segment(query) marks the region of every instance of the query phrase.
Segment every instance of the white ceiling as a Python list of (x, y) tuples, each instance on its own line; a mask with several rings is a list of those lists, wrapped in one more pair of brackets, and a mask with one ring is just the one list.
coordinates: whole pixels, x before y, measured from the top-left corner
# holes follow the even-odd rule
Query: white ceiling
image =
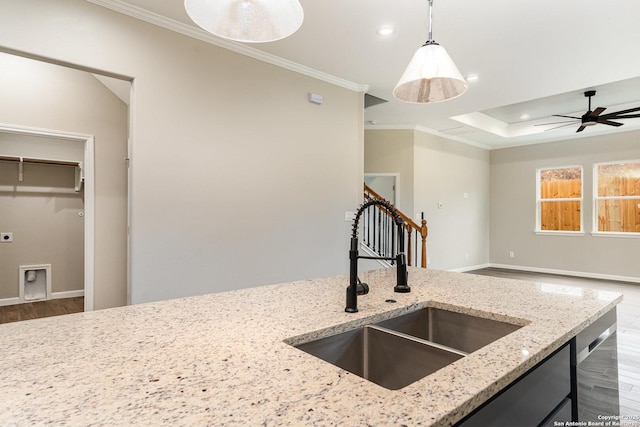
[[(539, 0), (535, 1), (513, 0), (434, 0), (433, 19), (433, 38), (446, 48), (464, 76), (477, 75), (478, 79), (463, 96), (446, 102), (427, 105), (406, 104), (393, 99), (392, 90), (414, 52), (427, 38), (427, 0), (301, 0), (306, 19), (298, 32), (286, 39), (264, 44), (241, 45), (220, 40), (201, 32), (189, 19), (180, 0), (88, 0), (94, 3), (257, 57), (310, 73), (317, 72), (326, 79), (357, 88), (367, 89), (370, 94), (390, 102), (370, 107), (365, 112), (366, 128), (415, 128), (486, 148), (496, 148), (640, 129), (640, 119), (626, 119), (620, 128), (598, 124), (576, 135), (578, 125), (544, 132), (549, 127), (532, 125), (563, 120), (549, 116), (556, 114), (580, 116), (588, 109), (584, 90), (598, 90), (591, 107), (607, 107), (607, 113), (640, 105), (640, 0)], [(386, 37), (378, 36), (375, 30), (386, 25), (395, 27), (395, 34)], [(526, 113), (531, 117), (525, 120), (519, 117)]]

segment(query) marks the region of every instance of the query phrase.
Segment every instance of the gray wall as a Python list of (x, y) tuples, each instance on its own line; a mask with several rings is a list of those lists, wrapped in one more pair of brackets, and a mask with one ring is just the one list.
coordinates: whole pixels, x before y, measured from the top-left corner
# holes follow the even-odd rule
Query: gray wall
[(414, 217), (413, 201), (414, 197), (414, 166), (413, 162), (414, 140), (412, 130), (365, 130), (364, 163), (364, 173), (400, 173), (400, 202), (397, 206), (401, 211), (410, 217)]
[[(593, 207), (592, 199), (593, 183), (593, 163), (640, 159), (640, 132), (635, 131), (556, 142), (497, 150), (491, 151), (491, 262), (496, 264), (584, 273), (609, 276), (640, 277), (640, 264), (637, 259), (640, 252), (640, 238), (598, 237), (591, 235)], [(534, 234), (536, 217), (536, 169), (542, 167), (568, 166), (566, 165), (582, 165), (584, 200), (583, 206), (584, 236), (555, 235), (538, 235)], [(509, 258), (509, 251), (514, 251), (515, 258)]]
[[(0, 53), (0, 123), (7, 124), (94, 135), (95, 139), (95, 249), (94, 308), (98, 309), (123, 305), (127, 302), (127, 174), (125, 159), (127, 155), (128, 107), (93, 76), (89, 73)], [(32, 146), (27, 139), (21, 139), (19, 154), (45, 158), (50, 154), (40, 145)], [(12, 14), (0, 3), (2, 19)], [(24, 19), (14, 18), (14, 25), (23, 25)], [(61, 150), (65, 142), (59, 142), (55, 145)], [(67, 144), (83, 144), (66, 141)]]
[(447, 270), (456, 270), (486, 264), (488, 260), (489, 246), (489, 151), (418, 131), (415, 131), (415, 147), (414, 168), (415, 172), (414, 201), (416, 211), (423, 211), (429, 227), (428, 246), (429, 267)]
[[(84, 209), (82, 194), (74, 192), (75, 178), (75, 169), (71, 167), (44, 165), (27, 163), (23, 165), (23, 182), (18, 182), (18, 163), (0, 161), (0, 231), (14, 233), (13, 243), (0, 243), (0, 299), (19, 298), (19, 266), (24, 265), (51, 264), (51, 275), (52, 293), (72, 291), (80, 291), (84, 289), (84, 220), (77, 214)], [(0, 153), (4, 154), (2, 142), (0, 139)]]
[[(414, 215), (423, 212), (429, 228), (427, 247), (430, 268), (454, 270), (487, 264), (489, 259), (489, 151), (442, 138), (416, 130), (366, 130), (365, 135), (365, 167), (367, 172), (401, 172), (403, 199), (411, 198)], [(410, 196), (404, 197), (408, 188), (411, 192)], [(405, 186), (407, 178), (412, 180)]]
[[(0, 0), (0, 45), (40, 56), (134, 78), (134, 98), (132, 104), (132, 164), (131, 299), (135, 303), (347, 272), (349, 223), (344, 221), (344, 211), (352, 210), (360, 203), (363, 168), (363, 94), (308, 77), (142, 22), (80, 0)], [(308, 92), (323, 94), (324, 104), (320, 106), (308, 103)]]

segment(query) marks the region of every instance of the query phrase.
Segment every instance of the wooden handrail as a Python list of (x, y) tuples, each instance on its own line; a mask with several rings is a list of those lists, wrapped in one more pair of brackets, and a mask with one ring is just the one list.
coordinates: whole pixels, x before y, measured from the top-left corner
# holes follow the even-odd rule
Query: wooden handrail
[[(427, 221), (423, 218), (420, 225), (416, 224), (412, 219), (402, 212), (396, 209), (397, 214), (405, 221), (405, 226), (408, 236), (408, 251), (407, 256), (409, 265), (411, 265), (413, 256), (412, 250), (411, 237), (412, 233), (414, 230), (420, 233), (421, 239), (421, 267), (426, 268), (427, 264), (426, 239), (428, 235)], [(365, 200), (370, 200), (376, 198), (386, 200), (365, 183), (364, 186), (364, 196)], [(391, 217), (391, 213), (384, 208), (379, 208)]]
[[(369, 199), (374, 198), (386, 200), (366, 184), (364, 184), (365, 198)], [(396, 208), (397, 212), (402, 219), (413, 228), (420, 231), (420, 227), (411, 219), (402, 212)]]

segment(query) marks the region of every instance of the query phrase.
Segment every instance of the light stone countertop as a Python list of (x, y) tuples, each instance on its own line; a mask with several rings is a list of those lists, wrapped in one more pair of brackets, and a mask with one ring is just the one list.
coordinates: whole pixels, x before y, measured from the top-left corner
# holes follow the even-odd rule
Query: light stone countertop
[[(359, 274), (372, 288), (368, 295), (358, 297), (359, 313), (344, 313), (347, 276), (338, 276), (22, 322), (0, 325), (0, 426), (65, 425), (122, 425), (249, 426), (302, 425), (379, 426), (452, 425), (620, 302), (622, 294), (547, 284), (540, 284), (466, 274), (411, 268), (409, 274), (410, 294), (394, 294), (395, 269)], [(509, 335), (398, 391), (387, 390), (305, 353), (284, 342), (303, 342), (428, 305), (440, 307), (527, 325)], [(394, 305), (384, 301), (389, 297), (398, 301)]]

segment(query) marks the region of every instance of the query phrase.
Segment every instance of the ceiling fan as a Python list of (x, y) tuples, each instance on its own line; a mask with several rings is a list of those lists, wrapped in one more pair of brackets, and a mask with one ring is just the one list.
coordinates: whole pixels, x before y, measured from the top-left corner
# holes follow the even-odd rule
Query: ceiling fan
[[(592, 90), (584, 92), (584, 96), (589, 98), (588, 105), (588, 109), (586, 113), (580, 117), (564, 115), (552, 115), (555, 117), (560, 117), (573, 119), (568, 124), (564, 124), (547, 130), (552, 130), (567, 126), (570, 126), (576, 123), (576, 119), (580, 121), (580, 125), (576, 132), (582, 132), (587, 126), (591, 126), (597, 124), (603, 124), (618, 127), (624, 124), (612, 120), (632, 118), (640, 118), (640, 114), (629, 114), (640, 111), (640, 107), (628, 109), (606, 114), (601, 114), (607, 109), (603, 107), (599, 107), (592, 111), (591, 108), (591, 97), (596, 95), (596, 90)], [(540, 124), (535, 126), (542, 126), (562, 123), (568, 123), (564, 121), (563, 122), (559, 122)]]

